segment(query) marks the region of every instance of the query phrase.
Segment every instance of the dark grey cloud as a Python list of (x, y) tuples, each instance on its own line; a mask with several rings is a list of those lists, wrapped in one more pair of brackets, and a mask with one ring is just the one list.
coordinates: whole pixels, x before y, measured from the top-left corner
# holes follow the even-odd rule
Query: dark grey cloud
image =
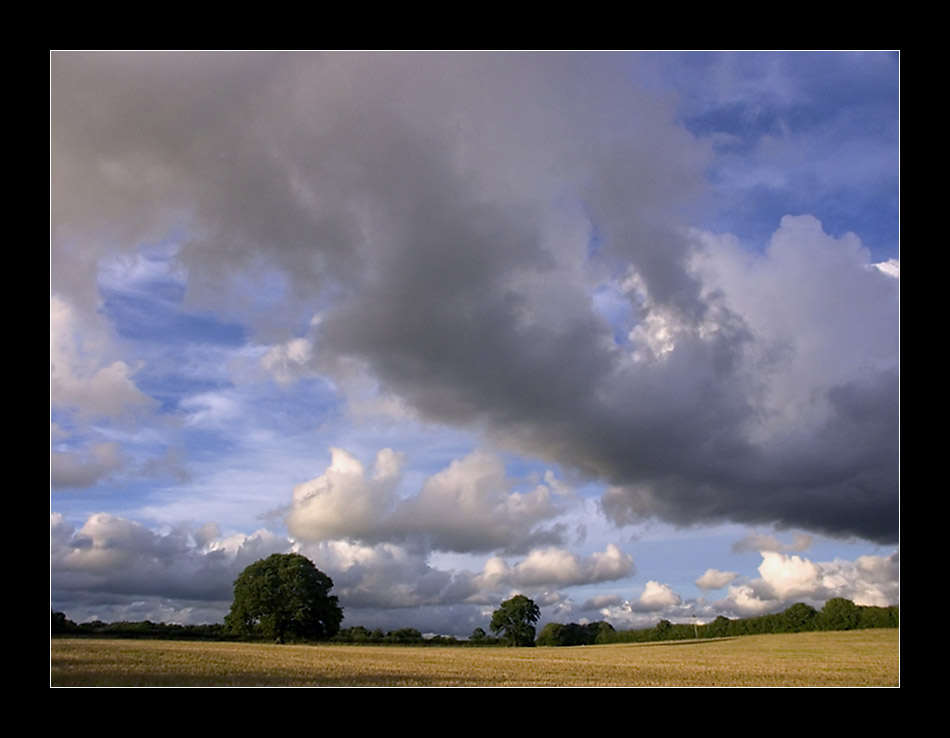
[[(108, 249), (128, 249), (179, 230), (191, 298), (235, 312), (255, 303), (254, 278), (280, 272), (288, 285), (278, 311), (249, 311), (260, 333), (288, 332), (287, 316), (320, 309), (312, 366), (328, 372), (353, 358), (425, 419), (473, 428), (502, 443), (612, 484), (603, 509), (618, 523), (655, 515), (679, 523), (730, 519), (890, 540), (897, 538), (897, 283), (868, 270), (867, 256), (851, 241), (839, 243), (794, 221), (779, 226), (785, 251), (840, 248), (849, 258), (788, 261), (801, 271), (786, 269), (776, 253), (755, 258), (773, 267), (723, 274), (737, 259), (726, 247), (686, 233), (710, 151), (675, 123), (670, 106), (614, 71), (620, 58), (633, 70), (638, 59), (585, 54), (118, 54), (55, 52), (52, 59), (53, 250), (82, 267)], [(830, 288), (808, 298), (817, 310), (763, 323), (771, 298), (791, 307), (817, 273), (819, 285), (846, 284), (864, 298), (856, 303)], [(630, 303), (630, 315), (620, 327), (595, 308), (592, 292), (608, 284)], [(73, 272), (54, 276), (53, 289), (82, 296)], [(851, 361), (880, 333), (867, 362)]]

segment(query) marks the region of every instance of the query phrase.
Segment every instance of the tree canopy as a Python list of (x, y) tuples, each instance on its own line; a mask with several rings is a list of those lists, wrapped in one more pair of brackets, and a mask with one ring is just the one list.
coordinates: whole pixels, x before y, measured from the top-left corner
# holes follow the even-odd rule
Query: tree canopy
[(818, 614), (816, 610), (806, 603), (799, 602), (792, 605), (781, 614), (781, 630), (788, 632), (801, 632), (815, 629), (815, 620)]
[(538, 636), (536, 642), (538, 646), (576, 646), (607, 642), (616, 631), (607, 621), (597, 621), (585, 624), (571, 623), (566, 624), (552, 623), (546, 624)]
[(332, 579), (314, 566), (310, 560), (299, 554), (274, 554), (248, 566), (234, 583), (234, 601), (225, 622), (234, 634), (245, 637), (257, 634), (282, 642), (288, 639), (299, 640), (317, 640), (329, 638), (337, 633), (343, 616), (337, 597), (329, 594), (333, 584)]
[(501, 633), (504, 639), (514, 646), (534, 646), (535, 630), (534, 625), (540, 617), (540, 611), (537, 605), (529, 598), (519, 594), (501, 603), (500, 607), (494, 611), (490, 627), (493, 633), (497, 634)]
[(823, 630), (848, 630), (856, 628), (859, 622), (859, 609), (852, 601), (838, 597), (829, 599), (825, 604), (818, 617)]

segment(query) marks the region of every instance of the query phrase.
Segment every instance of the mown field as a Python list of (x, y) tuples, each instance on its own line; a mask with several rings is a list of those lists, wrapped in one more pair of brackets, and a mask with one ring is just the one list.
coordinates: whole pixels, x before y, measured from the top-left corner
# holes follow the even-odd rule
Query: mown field
[(51, 686), (189, 686), (478, 687), (732, 686), (899, 686), (899, 630), (871, 630), (754, 636), (729, 639), (556, 648), (478, 648), (322, 645), (310, 646), (159, 641), (56, 639), (51, 641)]

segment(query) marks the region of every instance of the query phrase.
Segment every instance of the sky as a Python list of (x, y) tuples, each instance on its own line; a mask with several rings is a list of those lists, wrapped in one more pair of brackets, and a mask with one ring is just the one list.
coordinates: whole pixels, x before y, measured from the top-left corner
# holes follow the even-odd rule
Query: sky
[(864, 605), (899, 605), (899, 53), (885, 52), (52, 52), (50, 59), (50, 431), (51, 607), (76, 621), (220, 622), (230, 607), (233, 581), (245, 566), (274, 552), (302, 552), (333, 579), (344, 625), (465, 636), (488, 625), (494, 607), (517, 592), (536, 600), (544, 623), (606, 620), (619, 629), (757, 615), (842, 596)]

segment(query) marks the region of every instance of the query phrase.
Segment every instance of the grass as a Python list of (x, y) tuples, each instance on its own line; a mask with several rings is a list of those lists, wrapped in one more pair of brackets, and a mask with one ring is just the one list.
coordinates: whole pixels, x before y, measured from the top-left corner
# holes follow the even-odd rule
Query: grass
[(160, 641), (57, 639), (51, 641), (51, 686), (197, 686), (480, 687), (731, 686), (899, 686), (899, 630), (864, 630), (858, 631), (755, 636), (727, 639), (559, 648), (508, 649), (502, 648), (414, 647), (325, 645), (309, 646)]

